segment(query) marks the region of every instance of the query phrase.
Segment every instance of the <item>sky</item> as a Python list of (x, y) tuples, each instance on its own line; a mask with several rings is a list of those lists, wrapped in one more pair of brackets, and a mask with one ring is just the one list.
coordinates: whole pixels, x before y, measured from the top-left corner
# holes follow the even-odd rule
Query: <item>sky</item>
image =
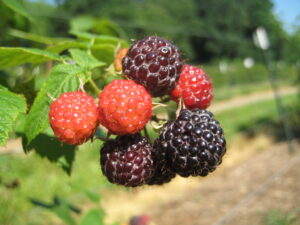
[(284, 27), (288, 32), (292, 32), (294, 30), (293, 29), (292, 25), (296, 23), (297, 19), (296, 21), (297, 16), (299, 16), (298, 23), (299, 26), (300, 24), (300, 0), (272, 0), (274, 4), (274, 8), (273, 10), (275, 14), (279, 19), (279, 20), (283, 22)]

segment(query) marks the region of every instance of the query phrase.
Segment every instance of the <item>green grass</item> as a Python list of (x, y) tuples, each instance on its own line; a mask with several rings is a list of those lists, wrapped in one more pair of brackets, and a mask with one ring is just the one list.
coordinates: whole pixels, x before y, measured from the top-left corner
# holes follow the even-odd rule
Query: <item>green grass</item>
[[(99, 152), (100, 144), (97, 143), (86, 145), (77, 152), (71, 176), (69, 176), (61, 169), (46, 159), (32, 153), (28, 155), (4, 155), (0, 156), (0, 178), (2, 185), (0, 183), (0, 224), (5, 225), (12, 224), (16, 225), (21, 224), (27, 224), (30, 220), (30, 224), (49, 224), (45, 218), (55, 217), (49, 212), (35, 207), (29, 202), (29, 198), (34, 198), (43, 201), (48, 202), (52, 201), (53, 196), (62, 196), (66, 198), (82, 194), (71, 186), (76, 185), (86, 189), (92, 189), (97, 192), (103, 189), (112, 187), (102, 175), (99, 162)], [(20, 187), (13, 189), (8, 189), (4, 185), (17, 178), (20, 182)], [(76, 198), (72, 198), (72, 202), (77, 203)]]
[(299, 224), (299, 217), (297, 220), (297, 216), (296, 211), (299, 211), (299, 209), (289, 212), (285, 212), (278, 210), (274, 210), (269, 212), (266, 217), (266, 225), (294, 225)]
[[(203, 65), (203, 68), (206, 72), (212, 79), (214, 84), (215, 89), (226, 87), (230, 88), (235, 87), (252, 84), (256, 85), (256, 84), (264, 82), (268, 82), (268, 72), (264, 64), (256, 63), (253, 67), (249, 68), (244, 68), (242, 61), (236, 60), (238, 61), (227, 62), (227, 70), (223, 72), (220, 71), (218, 62), (211, 64), (207, 65)], [(275, 65), (276, 74), (276, 78), (280, 83), (285, 82), (290, 84), (294, 83), (297, 78), (296, 66), (290, 65), (282, 62)]]
[(226, 87), (222, 87), (214, 89), (214, 102), (223, 101), (223, 100), (227, 100), (234, 97), (239, 96), (245, 95), (253, 93), (262, 91), (266, 91), (271, 90), (271, 86), (269, 82), (261, 82), (259, 83), (245, 84), (236, 86), (236, 85), (233, 86), (229, 88), (225, 86)]
[[(202, 66), (206, 72), (211, 78), (213, 82), (214, 88), (214, 101), (225, 100), (236, 96), (243, 95), (259, 91), (271, 90), (268, 71), (264, 65), (260, 63), (255, 64), (252, 68), (245, 68), (240, 60), (227, 63), (227, 72), (221, 72), (217, 63)], [(276, 73), (276, 78), (278, 86), (282, 88), (283, 87), (290, 86), (294, 85), (297, 78), (297, 71), (295, 66), (284, 63), (277, 63), (275, 67)]]
[[(270, 100), (263, 101), (238, 108), (233, 109), (218, 113), (215, 115), (222, 125), (226, 136), (228, 141), (229, 140), (243, 129), (247, 128), (251, 129), (255, 126), (259, 126), (258, 122), (267, 120), (272, 121), (278, 121), (279, 117), (276, 105), (274, 99)], [(282, 97), (282, 101), (285, 107), (296, 104), (298, 100), (297, 94), (293, 94)]]
[[(228, 62), (228, 67), (226, 72), (221, 72), (217, 63), (202, 66), (206, 72), (211, 78), (213, 82), (214, 92), (214, 101), (225, 100), (236, 96), (243, 95), (259, 91), (271, 90), (268, 71), (264, 65), (259, 63), (254, 65), (252, 68), (245, 68), (241, 61), (235, 61), (231, 62)], [(294, 85), (297, 78), (297, 71), (295, 66), (283, 63), (279, 63), (275, 66), (276, 72), (276, 77), (277, 85), (282, 88), (283, 87), (290, 86)]]

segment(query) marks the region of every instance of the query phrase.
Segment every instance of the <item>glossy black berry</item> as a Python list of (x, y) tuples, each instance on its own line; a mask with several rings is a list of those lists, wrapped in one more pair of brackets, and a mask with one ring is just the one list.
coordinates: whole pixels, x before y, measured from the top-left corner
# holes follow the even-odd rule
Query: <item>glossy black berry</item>
[(166, 158), (166, 151), (167, 145), (160, 145), (160, 149), (155, 148), (158, 144), (156, 139), (156, 141), (154, 144), (154, 173), (150, 180), (149, 180), (147, 184), (150, 185), (161, 185), (170, 182), (176, 175), (170, 168), (170, 166)]
[(167, 162), (172, 171), (184, 177), (193, 176), (205, 176), (209, 173), (215, 170), (217, 166), (221, 163), (222, 158), (226, 151), (226, 143), (223, 131), (218, 121), (213, 118), (213, 114), (205, 110), (195, 109), (189, 110), (185, 109), (180, 112), (180, 114), (176, 120), (166, 124), (161, 131), (159, 137), (154, 144), (156, 151), (163, 151)]
[(105, 143), (101, 150), (101, 168), (103, 173), (108, 179), (112, 183), (133, 187), (145, 184), (152, 176), (154, 171), (153, 158), (153, 148), (149, 142), (146, 138), (137, 133), (138, 134), (130, 135), (118, 136), (115, 140), (111, 140)]
[(173, 90), (179, 77), (183, 64), (179, 51), (175, 45), (168, 41), (162, 38), (154, 36), (150, 36), (138, 41), (132, 45), (127, 54), (122, 60), (122, 64), (123, 72), (130, 78), (140, 84), (144, 86), (150, 94), (154, 97), (158, 97), (167, 94)]

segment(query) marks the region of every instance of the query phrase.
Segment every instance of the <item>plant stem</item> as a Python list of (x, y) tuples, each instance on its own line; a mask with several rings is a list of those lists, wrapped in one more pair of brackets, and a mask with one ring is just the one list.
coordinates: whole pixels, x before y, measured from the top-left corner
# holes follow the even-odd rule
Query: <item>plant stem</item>
[(91, 86), (92, 86), (94, 90), (97, 94), (98, 95), (101, 91), (97, 86), (93, 80), (91, 79), (89, 79), (89, 82)]
[(150, 139), (149, 134), (145, 125), (144, 130), (145, 136), (146, 136), (149, 141)]

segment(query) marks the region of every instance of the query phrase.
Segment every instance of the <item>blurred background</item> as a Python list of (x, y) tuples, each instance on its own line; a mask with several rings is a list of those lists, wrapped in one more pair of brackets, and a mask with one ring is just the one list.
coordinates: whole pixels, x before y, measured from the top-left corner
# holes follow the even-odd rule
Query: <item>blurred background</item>
[[(216, 1), (198, 0), (27, 0), (20, 1), (10, 0), (0, 0), (0, 46), (40, 48), (63, 53), (67, 47), (56, 43), (67, 40), (69, 45), (79, 47), (69, 40), (75, 37), (83, 41), (94, 35), (108, 35), (124, 40), (123, 46), (128, 46), (133, 41), (149, 35), (157, 35), (173, 41), (182, 51), (187, 63), (203, 67), (213, 82), (215, 96), (210, 109), (223, 126), (228, 144), (228, 151), (221, 166), (212, 174), (205, 178), (177, 178), (169, 184), (159, 187), (145, 187), (134, 189), (128, 189), (109, 184), (100, 171), (98, 150), (102, 144), (97, 142), (85, 144), (73, 156), (72, 173), (61, 168), (64, 163), (58, 160), (54, 162), (44, 155), (31, 152), (24, 154), (20, 140), (13, 136), (5, 147), (0, 147), (0, 225), (23, 224), (75, 224), (70, 217), (78, 218), (96, 204), (101, 205), (106, 224), (165, 225), (239, 224), (284, 225), (300, 224), (300, 158), (299, 154), (300, 122), (300, 0), (220, 0)], [(29, 105), (45, 78), (46, 73), (52, 65), (49, 61), (38, 67), (26, 65), (0, 70), (0, 83), (14, 91), (25, 95)], [(92, 52), (104, 61), (111, 62), (115, 49), (110, 50), (105, 46), (98, 45), (98, 49)], [(265, 48), (253, 42), (258, 26), (268, 35), (269, 47)], [(32, 74), (40, 78), (32, 80)], [(101, 224), (91, 222), (86, 224)]]

